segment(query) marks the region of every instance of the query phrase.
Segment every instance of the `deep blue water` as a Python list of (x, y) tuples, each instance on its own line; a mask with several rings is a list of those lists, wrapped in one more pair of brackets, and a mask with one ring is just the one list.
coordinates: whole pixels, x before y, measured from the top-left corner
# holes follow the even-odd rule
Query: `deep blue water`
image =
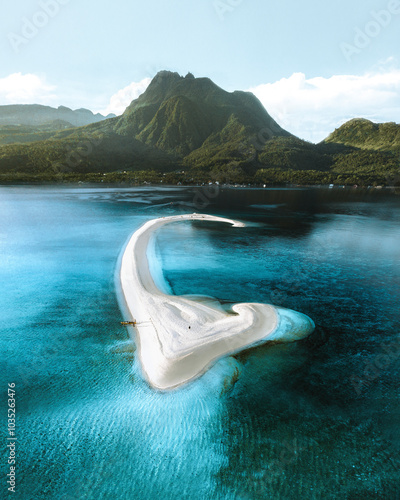
[[(12, 497), (20, 499), (282, 499), (400, 499), (399, 363), (400, 359), (400, 198), (391, 193), (338, 190), (203, 190), (200, 198), (191, 188), (105, 188), (1, 187), (0, 192), (0, 317), (2, 434), (6, 440), (6, 384), (16, 383), (17, 413), (17, 493)], [(208, 294), (230, 302), (257, 301), (282, 305), (308, 314), (318, 325), (314, 334), (304, 341), (286, 346), (259, 347), (220, 361), (202, 377), (187, 386), (168, 393), (153, 391), (145, 382), (127, 330), (119, 324), (125, 318), (119, 307), (115, 276), (121, 251), (131, 233), (150, 218), (194, 211), (211, 213), (246, 221), (246, 228), (232, 228), (222, 224), (178, 223), (162, 228), (157, 239), (157, 254), (169, 285), (175, 294)], [(239, 379), (229, 391), (223, 390), (227, 375), (238, 362), (242, 366)], [(6, 490), (7, 454), (3, 454), (1, 496)]]

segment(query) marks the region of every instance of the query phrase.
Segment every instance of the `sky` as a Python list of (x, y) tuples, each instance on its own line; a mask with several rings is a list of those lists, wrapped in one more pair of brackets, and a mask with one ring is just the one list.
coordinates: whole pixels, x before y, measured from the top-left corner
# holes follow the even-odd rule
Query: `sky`
[(176, 71), (183, 75), (190, 71), (197, 77), (207, 76), (227, 91), (239, 90), (252, 91), (281, 126), (303, 139), (318, 142), (347, 120), (356, 117), (365, 117), (377, 122), (392, 121), (400, 123), (400, 0), (336, 0), (332, 2), (317, 0), (157, 0), (84, 0), (20, 0), (16, 2), (3, 2), (0, 23), (0, 105), (38, 103), (57, 107), (63, 105), (75, 109), (83, 107), (96, 112), (121, 114), (131, 101), (143, 92), (156, 73), (161, 70)]

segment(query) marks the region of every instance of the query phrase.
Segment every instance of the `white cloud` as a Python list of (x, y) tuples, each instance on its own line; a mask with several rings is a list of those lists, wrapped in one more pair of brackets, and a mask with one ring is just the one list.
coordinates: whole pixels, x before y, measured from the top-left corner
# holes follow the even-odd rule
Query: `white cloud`
[(329, 78), (317, 77), (309, 79), (302, 73), (295, 73), (274, 83), (262, 84), (249, 90), (257, 96), (270, 114), (282, 127), (302, 138), (318, 143), (336, 128), (351, 118), (362, 117), (378, 122), (391, 121), (399, 122), (400, 110), (400, 69), (391, 69), (384, 71), (366, 74), (362, 76), (348, 75), (335, 75)]
[[(303, 73), (295, 73), (274, 83), (262, 84), (250, 89), (260, 100), (271, 115), (284, 128), (300, 137), (317, 143), (326, 137), (337, 127), (349, 119), (356, 117), (365, 117), (377, 122), (392, 121), (400, 122), (400, 73), (397, 62), (391, 58), (373, 69), (376, 70), (362, 76), (350, 75), (335, 75), (328, 78), (318, 77), (307, 79)], [(46, 78), (33, 74), (16, 73), (0, 79), (0, 104), (30, 104), (35, 103), (56, 106), (60, 104), (77, 108), (77, 103), (90, 107), (90, 96), (75, 95), (70, 88), (60, 96), (58, 87), (47, 83)], [(138, 82), (134, 82), (115, 93), (111, 98), (107, 107), (100, 110), (102, 114), (114, 113), (120, 115), (130, 103), (145, 91), (152, 79), (145, 78)], [(98, 107), (93, 103), (92, 109)]]
[(151, 81), (151, 78), (145, 78), (139, 82), (132, 82), (131, 84), (120, 90), (111, 97), (109, 105), (104, 109), (100, 111), (103, 115), (107, 115), (111, 113), (118, 115), (122, 114), (130, 103), (146, 90)]
[(0, 79), (0, 104), (31, 104), (33, 103), (49, 105), (55, 98), (53, 92), (56, 87), (45, 82), (45, 79), (33, 74), (15, 73)]
[[(84, 95), (73, 88), (69, 88), (67, 92), (65, 88), (59, 88), (54, 85), (47, 83), (46, 79), (35, 74), (30, 74), (15, 73), (0, 79), (0, 105), (13, 104), (42, 104), (50, 106), (56, 106), (60, 105), (69, 106), (74, 109), (78, 107), (82, 107), (94, 109), (99, 107), (99, 97)], [(111, 113), (122, 114), (130, 103), (145, 91), (151, 81), (151, 78), (145, 78), (139, 82), (134, 82), (120, 90), (111, 97), (107, 107), (98, 111), (105, 115)]]

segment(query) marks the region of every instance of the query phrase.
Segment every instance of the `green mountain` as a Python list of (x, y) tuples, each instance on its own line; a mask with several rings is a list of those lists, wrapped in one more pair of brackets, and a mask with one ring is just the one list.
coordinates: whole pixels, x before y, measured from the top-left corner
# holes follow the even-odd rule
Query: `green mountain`
[(186, 155), (190, 152), (201, 147), (204, 142), (214, 134), (222, 132), (226, 127), (230, 128), (234, 122), (245, 128), (247, 136), (253, 134), (264, 128), (270, 128), (274, 130), (274, 135), (291, 135), (279, 126), (268, 114), (256, 97), (250, 93), (237, 91), (232, 93), (224, 91), (207, 78), (195, 78), (190, 74), (184, 77), (172, 72), (162, 71), (155, 76), (145, 93), (132, 103), (118, 121), (115, 128), (118, 133), (132, 135), (148, 144), (176, 154), (176, 147), (183, 148), (182, 154)]
[(69, 108), (61, 106), (56, 109), (48, 106), (34, 104), (32, 105), (6, 105), (0, 106), (0, 126), (5, 126), (9, 125), (18, 126), (40, 126), (59, 120), (67, 122), (73, 126), (82, 126), (101, 121), (107, 118), (110, 118), (116, 115), (109, 115), (106, 117), (98, 113), (94, 115), (90, 110), (82, 108), (77, 110), (72, 110)]
[(333, 158), (332, 172), (336, 173), (342, 179), (352, 178), (359, 183), (391, 185), (398, 185), (400, 177), (400, 125), (391, 122), (387, 123), (374, 123), (369, 120), (357, 118), (349, 121), (344, 124), (327, 137), (320, 146), (327, 148), (332, 148)]
[(253, 94), (239, 91), (227, 92), (216, 85), (209, 78), (196, 78), (190, 73), (184, 77), (176, 73), (162, 71), (156, 75), (145, 92), (130, 104), (122, 116), (107, 119), (81, 127), (73, 127), (72, 121), (55, 120), (38, 125), (0, 124), (0, 181), (73, 181), (77, 180), (119, 182), (182, 182), (189, 183), (215, 181), (224, 182), (323, 184), (334, 182), (340, 184), (388, 184), (400, 168), (398, 151), (400, 126), (395, 124), (374, 124), (366, 120), (352, 120), (342, 126), (321, 143), (316, 145), (299, 139), (283, 129), (275, 122)]
[(162, 71), (156, 75), (146, 91), (130, 105), (114, 127), (116, 133), (137, 139), (147, 145), (163, 151), (187, 168), (195, 167), (206, 170), (219, 165), (225, 165), (230, 162), (247, 160), (243, 153), (257, 140), (257, 135), (263, 130), (268, 138), (279, 136), (290, 137), (289, 133), (284, 130), (273, 120), (253, 94), (239, 91), (231, 93), (224, 91), (207, 78), (195, 78), (189, 73), (185, 78), (176, 73)]
[(111, 114), (106, 117), (98, 113), (94, 115), (90, 110), (84, 109), (72, 110), (61, 105), (58, 109), (47, 106), (37, 105), (8, 105), (6, 106), (0, 106), (0, 145), (35, 142), (45, 140), (53, 136), (55, 132), (99, 122), (116, 115)]
[(59, 168), (65, 173), (77, 173), (148, 170), (168, 171), (186, 167), (192, 163), (204, 170), (210, 170), (214, 165), (246, 160), (246, 153), (249, 148), (257, 146), (257, 134), (263, 133), (263, 140), (276, 136), (291, 137), (269, 115), (253, 94), (244, 92), (227, 93), (207, 78), (195, 78), (189, 73), (185, 78), (175, 73), (163, 71), (157, 74), (145, 92), (128, 107), (123, 115), (83, 127), (62, 130), (50, 135), (46, 139), (27, 145), (14, 143), (0, 147), (0, 173), (52, 174)]
[(54, 120), (54, 121), (40, 125), (33, 126), (31, 125), (0, 125), (0, 145), (19, 143), (27, 143), (45, 140), (53, 136), (56, 131), (74, 128), (74, 127), (71, 123), (61, 120)]
[(347, 122), (337, 129), (329, 136), (325, 140), (326, 143), (332, 143), (341, 144), (357, 148), (381, 151), (391, 151), (400, 150), (400, 125), (392, 122), (386, 123), (374, 123), (365, 119), (354, 119)]

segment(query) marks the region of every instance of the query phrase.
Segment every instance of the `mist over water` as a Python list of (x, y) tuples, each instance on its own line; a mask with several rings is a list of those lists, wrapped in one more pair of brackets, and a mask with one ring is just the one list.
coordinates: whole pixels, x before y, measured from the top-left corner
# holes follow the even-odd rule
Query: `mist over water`
[[(400, 335), (400, 201), (395, 194), (341, 190), (221, 190), (203, 210), (191, 207), (195, 193), (192, 188), (75, 188), (1, 187), (0, 192), (1, 223), (0, 228), (0, 326), (2, 407), (5, 416), (7, 383), (16, 383), (17, 417), (17, 499), (179, 498), (186, 499), (321, 499), (400, 499), (399, 379)], [(130, 235), (148, 219), (197, 211), (239, 219), (247, 223), (246, 228), (232, 228), (225, 224), (179, 223), (163, 227), (158, 233), (151, 256), (153, 271), (175, 294), (210, 295), (228, 302), (265, 302), (307, 313), (318, 326), (309, 339), (290, 345), (262, 346), (222, 360), (195, 382), (168, 393), (153, 391), (144, 380), (133, 344), (121, 322), (125, 318), (118, 305), (115, 275), (121, 250)]]

